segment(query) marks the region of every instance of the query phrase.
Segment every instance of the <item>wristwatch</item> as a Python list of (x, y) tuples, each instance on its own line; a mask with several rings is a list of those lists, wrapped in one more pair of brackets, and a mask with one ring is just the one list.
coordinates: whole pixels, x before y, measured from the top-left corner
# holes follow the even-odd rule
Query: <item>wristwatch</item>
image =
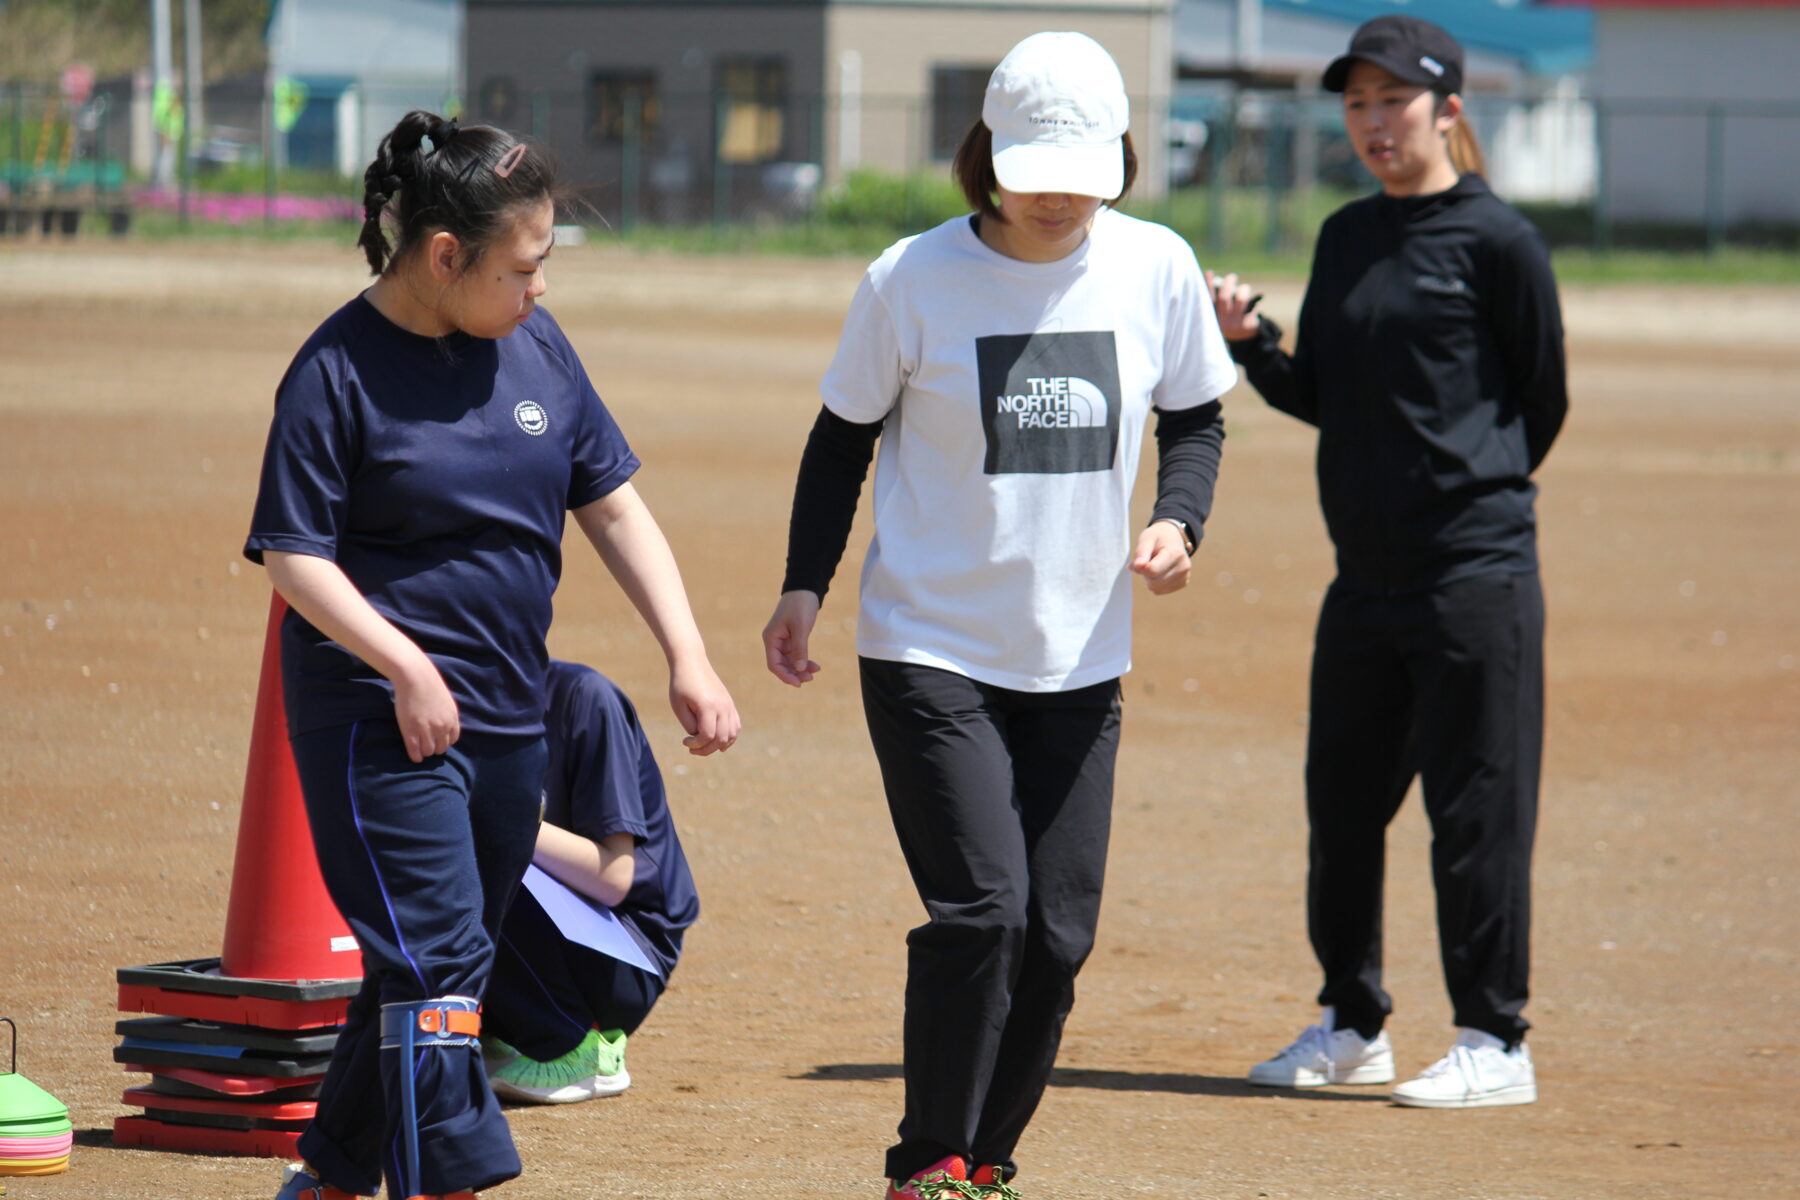
[(1163, 516), (1154, 519), (1152, 523), (1159, 521), (1168, 523), (1176, 527), (1181, 536), (1185, 552), (1191, 557), (1197, 548), (1197, 540), (1194, 536), (1188, 523), (1178, 518), (1167, 516)]

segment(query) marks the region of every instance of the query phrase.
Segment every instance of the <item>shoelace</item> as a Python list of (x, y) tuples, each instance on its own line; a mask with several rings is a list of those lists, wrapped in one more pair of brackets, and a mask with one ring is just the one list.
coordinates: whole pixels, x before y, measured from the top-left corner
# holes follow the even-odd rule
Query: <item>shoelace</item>
[(932, 1178), (913, 1181), (912, 1185), (923, 1200), (1022, 1200), (1021, 1194), (1005, 1183), (981, 1184), (966, 1180), (954, 1180), (940, 1173)]
[(1321, 1024), (1314, 1024), (1305, 1028), (1297, 1039), (1281, 1052), (1280, 1058), (1288, 1058), (1302, 1055), (1319, 1059), (1328, 1063), (1332, 1063), (1331, 1046), (1331, 1034)]
[(1452, 1047), (1447, 1054), (1422, 1072), (1422, 1077), (1436, 1077), (1456, 1072), (1460, 1074), (1465, 1089), (1472, 1092), (1480, 1089), (1481, 1079), (1480, 1063), (1474, 1048), (1459, 1044)]

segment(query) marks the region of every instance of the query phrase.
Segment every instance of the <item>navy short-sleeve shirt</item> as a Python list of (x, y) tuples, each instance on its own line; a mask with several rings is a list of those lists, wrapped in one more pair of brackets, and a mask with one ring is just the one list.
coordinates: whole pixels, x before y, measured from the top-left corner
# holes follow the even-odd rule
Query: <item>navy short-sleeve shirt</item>
[[(639, 464), (554, 319), (540, 307), (507, 337), (486, 340), (457, 333), (438, 340), (403, 331), (360, 295), (328, 318), (301, 348), (279, 387), (246, 554), (259, 564), (267, 550), (313, 555), (335, 562), (377, 611), (413, 639), (438, 667), (457, 703), (463, 729), (477, 732), (533, 736), (541, 732), (547, 632), (560, 571), (565, 513), (605, 496), (630, 478)], [(282, 661), (289, 728), (293, 735), (369, 717), (392, 717), (393, 685), (291, 610), (282, 629)]]
[(699, 917), (699, 898), (667, 803), (663, 780), (632, 703), (612, 681), (585, 665), (552, 660), (548, 672), (546, 730), (549, 758), (544, 787), (546, 821), (596, 841), (615, 834), (630, 834), (637, 840), (633, 885), (614, 913), (637, 934), (637, 940), (669, 976), (680, 954), (683, 931)]

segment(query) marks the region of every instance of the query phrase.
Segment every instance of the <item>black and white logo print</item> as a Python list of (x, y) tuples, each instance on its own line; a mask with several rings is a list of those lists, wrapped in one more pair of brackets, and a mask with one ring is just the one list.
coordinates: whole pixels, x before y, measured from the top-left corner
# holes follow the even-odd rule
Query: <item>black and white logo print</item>
[(1055, 474), (1110, 470), (1114, 462), (1119, 434), (1120, 384), (1115, 340), (1111, 330), (988, 336), (976, 339), (982, 423), (986, 440), (984, 471), (988, 474), (1028, 473)]
[(545, 409), (535, 401), (522, 400), (515, 406), (513, 413), (516, 423), (526, 433), (533, 436), (540, 436), (546, 431), (548, 424), (548, 415)]

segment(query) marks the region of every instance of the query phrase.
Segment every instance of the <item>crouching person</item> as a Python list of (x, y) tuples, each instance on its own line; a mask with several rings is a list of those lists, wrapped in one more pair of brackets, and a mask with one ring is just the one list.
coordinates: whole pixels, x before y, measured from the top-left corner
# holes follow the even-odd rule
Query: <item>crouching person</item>
[(613, 682), (587, 666), (552, 660), (548, 674), (546, 724), (549, 763), (544, 782), (545, 809), (533, 856), (534, 865), (565, 887), (610, 909), (655, 973), (566, 937), (529, 886), (520, 889), (503, 922), (496, 965), (484, 1002), (484, 1052), (494, 1093), (507, 1099), (536, 1103), (567, 1103), (620, 1093), (631, 1084), (625, 1061), (626, 1042), (656, 1004), (681, 953), (683, 934), (699, 915), (698, 896), (667, 805), (662, 778), (632, 703)]

